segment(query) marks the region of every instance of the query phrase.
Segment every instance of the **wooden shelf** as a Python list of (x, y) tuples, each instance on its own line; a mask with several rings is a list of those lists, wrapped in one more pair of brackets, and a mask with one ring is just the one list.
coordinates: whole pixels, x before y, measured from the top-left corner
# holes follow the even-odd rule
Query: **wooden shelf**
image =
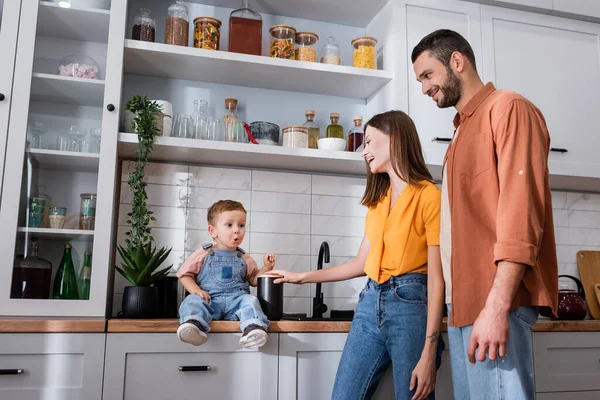
[(16, 229), (18, 233), (30, 235), (49, 240), (62, 240), (66, 241), (73, 240), (78, 240), (93, 241), (94, 231), (92, 230), (64, 229), (36, 228), (20, 227)]
[(267, 57), (208, 50), (132, 40), (126, 40), (124, 52), (124, 72), (141, 75), (244, 86), (287, 91), (313, 93), (352, 98), (367, 99), (393, 79), (393, 72), (317, 63), (278, 59)]
[[(260, 145), (168, 137), (161, 137), (156, 140), (150, 160), (187, 163), (222, 165), (251, 168), (263, 168), (364, 176), (366, 172), (364, 160), (360, 153), (312, 149), (301, 149), (276, 146)], [(119, 157), (129, 159), (134, 159), (138, 140), (136, 134), (119, 133)]]
[(101, 107), (103, 103), (104, 91), (104, 80), (87, 79), (40, 73), (34, 73), (32, 78), (31, 101), (46, 102), (77, 105)]
[(37, 36), (51, 37), (72, 40), (104, 43), (108, 43), (108, 36), (110, 16), (110, 11), (97, 9), (69, 8), (60, 7), (57, 3), (46, 1), (40, 1), (38, 19)]
[(46, 169), (66, 171), (89, 172), (98, 172), (99, 158), (99, 154), (93, 153), (71, 152), (53, 150), (37, 149), (28, 149), (27, 153), (37, 165), (41, 169)]

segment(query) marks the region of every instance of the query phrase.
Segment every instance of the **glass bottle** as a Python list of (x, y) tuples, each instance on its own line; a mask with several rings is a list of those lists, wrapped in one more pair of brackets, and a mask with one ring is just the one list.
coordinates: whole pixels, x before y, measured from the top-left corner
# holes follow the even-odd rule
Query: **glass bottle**
[(54, 279), (53, 292), (53, 299), (66, 300), (75, 300), (79, 299), (77, 283), (77, 279), (72, 258), (71, 251), (72, 247), (70, 243), (67, 243), (60, 263)]
[(364, 137), (364, 131), (362, 125), (362, 120), (363, 120), (362, 116), (354, 116), (354, 126), (349, 132), (347, 147), (347, 151), (354, 152), (362, 145)]
[(79, 286), (79, 298), (82, 300), (88, 300), (89, 298), (91, 282), (92, 255), (92, 254), (89, 250), (84, 253), (84, 258), (82, 268), (80, 273)]
[(188, 9), (183, 2), (178, 0), (168, 8), (165, 29), (165, 44), (184, 46), (188, 46), (189, 34)]
[(327, 64), (331, 64), (340, 65), (341, 63), (340, 53), (339, 46), (335, 42), (335, 37), (328, 37), (328, 42), (323, 46), (322, 51), (321, 63)]
[(13, 272), (11, 290), (11, 298), (36, 299), (48, 299), (50, 294), (50, 286), (52, 271), (52, 266), (51, 262), (38, 256), (38, 239), (34, 236), (31, 240), (31, 245), (29, 253), (26, 258), (16, 258)]
[(330, 115), (331, 123), (327, 128), (326, 133), (326, 137), (329, 138), (337, 138), (344, 139), (344, 130), (342, 126), (338, 123), (339, 119), (339, 114), (337, 113), (331, 113)]
[(208, 107), (208, 102), (204, 100), (196, 100), (193, 102), (194, 106), (194, 111), (192, 115), (193, 127), (194, 133), (193, 137), (196, 139), (202, 139), (206, 138), (207, 129)]
[(155, 42), (155, 37), (156, 27), (155, 20), (150, 16), (151, 10), (144, 8), (140, 8), (140, 14), (134, 18), (134, 24), (132, 30), (132, 39), (150, 42)]
[(231, 98), (227, 98), (225, 101), (225, 113), (223, 117), (223, 127), (225, 135), (225, 141), (246, 143), (248, 139), (242, 122), (238, 120), (237, 112), (238, 100)]
[(318, 141), (320, 134), (320, 129), (318, 125), (314, 122), (315, 112), (314, 110), (305, 110), (306, 122), (302, 125), (308, 129), (308, 148), (318, 149)]
[(262, 18), (260, 14), (249, 8), (248, 0), (244, 0), (242, 7), (231, 12), (229, 23), (229, 38), (228, 51), (232, 52), (262, 56)]
[(44, 204), (45, 204), (44, 210), (42, 218), (42, 222), (41, 227), (46, 228), (50, 227), (49, 215), (49, 211), (51, 206), (52, 200), (51, 196), (46, 193), (46, 185), (37, 185), (33, 197), (37, 198), (41, 198), (45, 200)]

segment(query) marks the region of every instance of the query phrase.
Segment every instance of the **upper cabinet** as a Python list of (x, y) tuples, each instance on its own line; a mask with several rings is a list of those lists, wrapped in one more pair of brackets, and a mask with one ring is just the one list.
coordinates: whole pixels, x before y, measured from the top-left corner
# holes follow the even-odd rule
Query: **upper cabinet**
[(600, 3), (596, 0), (553, 0), (553, 14), (558, 15), (562, 15), (570, 17), (583, 17), (583, 19), (587, 17), (591, 20), (596, 22), (600, 21)]

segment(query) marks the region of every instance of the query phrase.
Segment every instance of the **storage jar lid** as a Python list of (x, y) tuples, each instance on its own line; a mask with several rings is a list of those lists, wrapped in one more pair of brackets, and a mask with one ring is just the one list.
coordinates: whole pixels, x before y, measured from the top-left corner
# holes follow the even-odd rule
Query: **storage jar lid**
[(289, 25), (279, 24), (281, 25), (275, 25), (270, 28), (269, 31), (274, 37), (279, 38), (281, 38), (278, 36), (287, 36), (288, 34), (292, 34), (295, 36), (296, 32), (295, 28)]
[(295, 42), (296, 44), (307, 45), (312, 45), (316, 43), (318, 41), (319, 37), (316, 33), (310, 32), (297, 32), (295, 38)]
[(287, 126), (283, 128), (283, 131), (284, 133), (288, 131), (298, 131), (309, 134), (308, 133), (308, 128), (307, 128), (303, 126)]
[(225, 106), (234, 105), (232, 106), (237, 106), (238, 102), (238, 100), (234, 98), (226, 98), (225, 101)]
[(357, 47), (361, 45), (366, 46), (375, 46), (377, 43), (377, 39), (373, 37), (368, 36), (364, 36), (362, 37), (358, 37), (352, 40), (351, 42), (352, 46)]
[(217, 18), (205, 16), (201, 16), (194, 19), (194, 24), (196, 24), (200, 22), (206, 22), (210, 23), (215, 24), (218, 29), (222, 24), (221, 22), (222, 21)]

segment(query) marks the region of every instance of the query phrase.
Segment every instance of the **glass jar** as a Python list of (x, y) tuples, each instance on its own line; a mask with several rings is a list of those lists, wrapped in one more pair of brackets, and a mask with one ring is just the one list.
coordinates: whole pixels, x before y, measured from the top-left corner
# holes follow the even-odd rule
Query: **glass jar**
[(211, 17), (198, 17), (194, 19), (195, 28), (194, 33), (194, 47), (199, 48), (213, 50), (219, 50), (220, 34), (220, 28), (222, 24), (219, 19)]
[(96, 61), (90, 57), (80, 54), (73, 54), (75, 55), (70, 55), (61, 60), (58, 69), (58, 74), (61, 76), (75, 77), (79, 78), (94, 79), (100, 79), (100, 68)]
[(140, 14), (134, 18), (134, 24), (132, 30), (132, 39), (137, 40), (151, 42), (155, 42), (155, 38), (156, 28), (155, 20), (150, 16), (151, 10), (144, 8), (140, 8)]
[(206, 137), (207, 130), (208, 106), (208, 102), (204, 100), (195, 100), (193, 103), (194, 107), (194, 111), (192, 115), (193, 130), (194, 132), (193, 137), (196, 139), (202, 139)]
[(95, 219), (96, 205), (97, 195), (94, 193), (84, 193), (80, 195), (80, 210), (79, 229), (86, 230), (95, 230)]
[(372, 37), (365, 36), (363, 37), (359, 37), (352, 40), (351, 43), (354, 48), (353, 55), (353, 66), (359, 68), (364, 68), (377, 69), (377, 56), (375, 47), (377, 43), (376, 39)]
[(319, 37), (316, 33), (308, 32), (300, 32), (296, 34), (295, 39), (296, 44), (298, 45), (295, 50), (295, 59), (301, 61), (317, 62), (317, 52), (313, 45), (318, 41)]
[(49, 211), (49, 216), (50, 228), (55, 229), (63, 229), (65, 223), (67, 212), (67, 208), (63, 207), (51, 207)]
[(260, 14), (249, 8), (248, 0), (244, 0), (242, 7), (231, 12), (229, 22), (229, 38), (228, 51), (231, 52), (262, 56), (262, 18)]
[(304, 148), (308, 148), (308, 128), (301, 126), (287, 126), (283, 128), (283, 147)]
[(225, 135), (225, 141), (246, 143), (248, 139), (242, 122), (238, 120), (237, 112), (238, 102), (235, 98), (227, 98), (225, 101), (225, 112), (223, 116), (223, 127)]
[(47, 189), (45, 185), (36, 185), (35, 190), (33, 197), (38, 198), (44, 199), (44, 207), (42, 219), (42, 223), (40, 227), (45, 228), (50, 228), (49, 217), (49, 210), (52, 204), (52, 200), (51, 196), (47, 194)]
[(345, 139), (344, 135), (344, 131), (343, 127), (339, 124), (339, 114), (337, 113), (331, 113), (330, 116), (331, 123), (327, 128), (326, 133), (326, 137), (329, 138), (336, 138)]
[(177, 1), (169, 7), (167, 11), (167, 16), (165, 28), (165, 44), (184, 46), (188, 46), (189, 34), (188, 9), (184, 4), (183, 1)]
[(363, 143), (364, 135), (364, 131), (362, 125), (362, 120), (363, 120), (362, 116), (354, 116), (354, 126), (350, 131), (348, 136), (347, 151), (355, 152)]
[(314, 149), (318, 149), (318, 141), (320, 134), (320, 129), (318, 125), (314, 122), (315, 112), (314, 110), (305, 110), (306, 122), (302, 125), (308, 129), (308, 147)]
[(322, 54), (320, 62), (326, 64), (330, 64), (339, 65), (341, 64), (340, 51), (339, 46), (335, 42), (335, 37), (328, 37), (328, 43), (323, 46), (322, 50)]
[(29, 253), (25, 258), (17, 258), (14, 263), (11, 290), (11, 298), (33, 299), (48, 299), (50, 295), (50, 284), (52, 276), (52, 266), (51, 262), (38, 256), (38, 238), (34, 237), (31, 240), (31, 245)]
[(288, 25), (276, 25), (271, 27), (269, 31), (272, 37), (270, 47), (270, 57), (275, 58), (279, 58), (293, 60), (295, 56), (294, 51), (294, 45), (296, 33), (296, 29)]

